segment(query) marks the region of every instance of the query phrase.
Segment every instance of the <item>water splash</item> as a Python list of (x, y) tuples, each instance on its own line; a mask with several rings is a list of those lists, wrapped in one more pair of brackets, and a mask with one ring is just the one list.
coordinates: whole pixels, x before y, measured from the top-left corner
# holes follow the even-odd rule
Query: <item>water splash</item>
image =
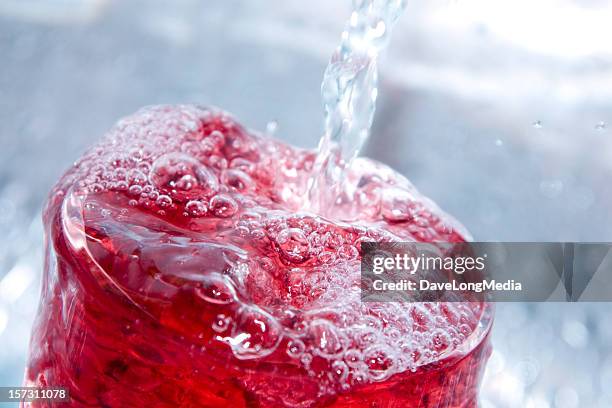
[(369, 135), (375, 110), (378, 91), (377, 82), (378, 71), (377, 66), (378, 55), (388, 44), (392, 29), (405, 7), (405, 0), (353, 0), (353, 10), (342, 34), (340, 45), (333, 54), (325, 72), (321, 90), (323, 104), (325, 112), (325, 132), (319, 144), (319, 152), (316, 159), (305, 202), (305, 206), (311, 211), (325, 214), (338, 199), (343, 191), (350, 191), (350, 186), (343, 186), (345, 171), (358, 153)]

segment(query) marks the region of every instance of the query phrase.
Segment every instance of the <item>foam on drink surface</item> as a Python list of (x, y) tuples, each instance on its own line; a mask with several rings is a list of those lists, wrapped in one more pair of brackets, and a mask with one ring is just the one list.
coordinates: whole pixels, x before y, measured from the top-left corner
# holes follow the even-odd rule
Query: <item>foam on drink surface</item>
[(250, 374), (257, 367), (282, 366), (291, 375), (306, 375), (315, 389), (310, 397), (295, 395), (306, 405), (316, 399), (419, 370), (456, 355), (464, 355), (481, 340), (484, 303), (363, 303), (360, 298), (360, 243), (364, 241), (463, 241), (467, 235), (460, 225), (417, 192), (407, 180), (384, 165), (362, 158), (345, 176), (355, 186), (354, 201), (337, 205), (352, 206), (346, 219), (331, 219), (299, 209), (316, 156), (313, 151), (294, 148), (241, 127), (233, 118), (221, 110), (191, 106), (159, 106), (146, 108), (119, 122), (101, 142), (76, 163), (55, 188), (47, 208), (47, 218), (61, 205), (68, 241), (86, 243), (83, 249), (100, 269), (99, 284), (127, 298), (136, 307), (160, 322), (160, 331), (202, 351), (193, 358), (214, 360), (229, 355), (228, 367), (235, 366), (237, 379), (251, 392), (280, 405), (287, 393), (275, 382)]

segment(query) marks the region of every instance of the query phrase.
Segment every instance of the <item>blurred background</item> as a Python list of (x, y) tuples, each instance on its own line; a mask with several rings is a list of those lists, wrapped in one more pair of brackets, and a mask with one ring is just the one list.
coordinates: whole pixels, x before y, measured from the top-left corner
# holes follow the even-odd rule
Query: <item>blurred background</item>
[[(323, 129), (319, 90), (323, 72), (349, 13), (350, 0), (247, 0), (0, 0), (0, 321), (0, 387), (21, 385), (30, 326), (38, 305), (42, 259), (41, 205), (51, 185), (72, 162), (119, 118), (147, 104), (187, 102), (213, 104), (230, 111), (249, 127), (263, 130), (270, 121), (278, 122), (277, 137), (304, 147), (315, 147)], [(466, 225), (478, 241), (612, 241), (612, 84), (612, 3), (604, 0), (511, 0), (410, 0), (381, 65), (381, 85), (373, 135), (364, 153), (391, 165)], [(612, 314), (607, 304), (498, 304), (493, 339), (495, 348), (482, 385), (482, 407), (561, 408), (612, 407)]]

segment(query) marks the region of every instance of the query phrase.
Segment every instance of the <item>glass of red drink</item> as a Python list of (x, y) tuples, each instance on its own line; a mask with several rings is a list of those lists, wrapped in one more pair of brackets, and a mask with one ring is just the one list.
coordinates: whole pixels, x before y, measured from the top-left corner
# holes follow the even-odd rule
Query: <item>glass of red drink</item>
[(476, 407), (480, 377), (490, 351), (489, 336), (492, 314), (489, 303), (365, 303), (360, 300), (360, 243), (366, 241), (462, 242), (467, 236), (461, 226), (416, 192), (407, 180), (381, 164), (359, 158), (346, 177), (356, 187), (349, 200), (339, 201), (326, 217), (299, 210), (316, 153), (295, 148), (245, 129), (223, 111), (192, 106), (161, 106), (146, 108), (120, 122), (61, 178), (50, 194), (44, 213), (46, 233), (46, 263), (39, 312), (33, 329), (26, 375), (26, 386), (67, 386), (71, 401), (53, 406), (143, 407)]

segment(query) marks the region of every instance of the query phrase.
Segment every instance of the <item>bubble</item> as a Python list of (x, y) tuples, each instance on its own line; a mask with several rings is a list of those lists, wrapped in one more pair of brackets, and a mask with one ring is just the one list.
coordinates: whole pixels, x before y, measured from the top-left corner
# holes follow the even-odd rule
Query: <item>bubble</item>
[(334, 263), (336, 260), (336, 256), (333, 252), (329, 251), (322, 251), (317, 255), (317, 259), (323, 264), (327, 264), (328, 265)]
[(366, 372), (361, 370), (356, 370), (352, 372), (351, 384), (356, 385), (360, 385), (364, 384), (368, 382), (368, 376)]
[(381, 209), (381, 214), (386, 221), (395, 222), (400, 222), (407, 221), (413, 218), (412, 208), (411, 204), (415, 201), (415, 197), (407, 191), (395, 188), (384, 189), (382, 196)]
[(255, 170), (255, 164), (254, 164), (250, 161), (241, 157), (239, 157), (232, 160), (229, 167), (233, 169), (239, 170), (249, 175), (253, 174)]
[(325, 358), (333, 358), (338, 356), (342, 353), (344, 346), (342, 337), (334, 325), (325, 320), (319, 319), (313, 321), (310, 327), (309, 333), (312, 339), (314, 346), (314, 352), (318, 355)]
[(196, 289), (196, 292), (200, 297), (208, 302), (215, 304), (229, 304), (234, 302), (237, 298), (235, 290), (229, 278), (219, 273), (211, 273), (201, 277), (201, 286)]
[(393, 354), (385, 348), (378, 346), (373, 346), (364, 352), (364, 359), (368, 369), (369, 376), (376, 381), (384, 380), (394, 373), (394, 368), (395, 366)]
[(128, 178), (129, 182), (133, 185), (143, 185), (147, 182), (147, 178), (145, 174), (141, 171), (136, 169), (132, 169), (128, 174)]
[(103, 191), (104, 191), (104, 187), (102, 184), (98, 183), (94, 183), (89, 188), (92, 193), (99, 193)]
[(128, 192), (130, 195), (137, 196), (141, 194), (142, 194), (142, 186), (138, 185), (131, 185), (128, 190)]
[(307, 367), (309, 366), (313, 359), (312, 355), (305, 353), (300, 358), (301, 363), (305, 365)]
[(310, 250), (310, 245), (305, 235), (301, 229), (295, 228), (289, 228), (280, 232), (276, 238), (278, 249), (282, 257), (287, 260), (294, 263), (301, 263), (308, 259)]
[(200, 217), (206, 214), (208, 209), (205, 203), (199, 200), (190, 200), (185, 206), (185, 210), (189, 216), (196, 217)]
[(197, 180), (193, 175), (189, 174), (186, 174), (182, 176), (178, 180), (175, 185), (176, 188), (184, 191), (188, 191), (192, 189), (198, 185), (198, 181)]
[(451, 341), (447, 333), (443, 331), (439, 330), (433, 334), (432, 339), (432, 347), (437, 353), (442, 353), (451, 347)]
[(234, 325), (232, 329), (231, 338), (227, 339), (235, 356), (240, 359), (244, 360), (264, 357), (272, 353), (277, 347), (282, 337), (281, 327), (273, 317), (259, 308), (254, 306), (244, 306), (239, 312)]
[(339, 383), (343, 383), (347, 378), (349, 373), (349, 369), (347, 365), (342, 361), (336, 360), (331, 365), (331, 371), (330, 375), (331, 379)]
[(363, 357), (362, 353), (358, 350), (354, 349), (351, 349), (346, 351), (344, 355), (344, 359), (349, 367), (359, 367), (363, 365)]
[(165, 195), (159, 195), (156, 200), (156, 204), (160, 207), (163, 208), (167, 208), (171, 206), (172, 204), (172, 200), (169, 196)]
[(223, 157), (215, 155), (213, 155), (208, 158), (208, 161), (210, 166), (219, 170), (223, 170), (227, 168), (228, 166), (227, 159)]
[(225, 136), (222, 132), (218, 130), (215, 130), (211, 132), (207, 138), (207, 142), (211, 144), (214, 148), (218, 149), (222, 147), (226, 142)]
[(149, 177), (151, 181), (156, 186), (161, 189), (172, 190), (178, 190), (182, 192), (189, 192), (198, 189), (197, 194), (208, 196), (215, 194), (219, 189), (218, 181), (215, 175), (197, 160), (183, 153), (169, 153), (158, 158), (152, 165)]
[(356, 259), (359, 255), (359, 250), (354, 246), (350, 244), (346, 244), (344, 245), (338, 249), (338, 255), (342, 258), (347, 260)]
[(216, 216), (225, 218), (233, 216), (238, 210), (238, 205), (234, 199), (227, 195), (223, 194), (220, 194), (213, 197), (210, 202), (210, 209)]
[(222, 176), (222, 182), (226, 185), (238, 191), (241, 191), (249, 189), (253, 187), (254, 183), (249, 175), (240, 170), (231, 169), (223, 171)]
[(305, 350), (305, 346), (303, 342), (301, 340), (297, 339), (293, 339), (288, 342), (287, 347), (287, 353), (290, 357), (294, 358), (298, 358), (303, 354)]
[(127, 171), (123, 168), (118, 168), (114, 170), (112, 174), (112, 178), (117, 181), (118, 181), (122, 180), (127, 181), (128, 179)]
[(413, 329), (416, 331), (426, 332), (431, 324), (431, 320), (429, 316), (429, 312), (422, 307), (416, 305), (411, 308), (410, 315), (413, 321)]
[(220, 333), (225, 332), (229, 327), (231, 322), (231, 318), (223, 314), (218, 314), (215, 318), (213, 322), (212, 327), (215, 332)]

